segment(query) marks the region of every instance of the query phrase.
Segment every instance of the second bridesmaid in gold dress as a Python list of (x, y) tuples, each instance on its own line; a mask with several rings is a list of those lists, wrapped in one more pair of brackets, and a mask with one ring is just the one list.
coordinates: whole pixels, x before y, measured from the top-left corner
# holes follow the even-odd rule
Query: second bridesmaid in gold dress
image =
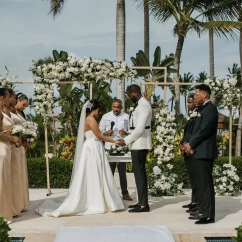
[[(24, 205), (24, 210), (27, 210), (29, 206), (29, 193), (28, 178), (28, 174), (26, 158), (25, 147), (21, 146), (20, 148), (21, 152), (20, 159), (22, 170), (21, 176), (22, 178), (22, 182), (23, 196), (22, 194)], [(22, 123), (26, 121), (25, 119), (24, 110), (28, 105), (28, 98), (25, 94), (21, 93), (18, 93), (16, 96), (17, 102), (15, 106), (16, 113), (22, 122)]]

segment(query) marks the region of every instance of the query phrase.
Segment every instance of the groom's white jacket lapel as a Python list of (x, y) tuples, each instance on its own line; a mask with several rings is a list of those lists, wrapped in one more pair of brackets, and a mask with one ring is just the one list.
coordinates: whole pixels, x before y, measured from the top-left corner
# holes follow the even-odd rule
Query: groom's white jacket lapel
[(151, 149), (152, 147), (151, 130), (150, 132), (151, 125), (152, 113), (152, 109), (150, 103), (143, 97), (142, 96), (138, 102), (138, 105), (132, 113), (130, 119), (130, 135), (126, 136), (124, 140), (127, 145), (131, 144), (131, 150)]

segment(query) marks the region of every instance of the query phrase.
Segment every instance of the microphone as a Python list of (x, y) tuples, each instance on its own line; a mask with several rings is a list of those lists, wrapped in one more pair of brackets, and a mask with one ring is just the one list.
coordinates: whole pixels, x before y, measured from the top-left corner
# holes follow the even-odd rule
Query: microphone
[(111, 121), (111, 129), (112, 131), (115, 124), (115, 122), (113, 121)]

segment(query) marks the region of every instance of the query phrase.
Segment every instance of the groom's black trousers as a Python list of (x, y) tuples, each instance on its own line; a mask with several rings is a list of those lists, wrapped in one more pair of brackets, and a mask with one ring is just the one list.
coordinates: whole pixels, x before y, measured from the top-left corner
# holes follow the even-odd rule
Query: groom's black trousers
[(123, 196), (127, 194), (129, 194), (127, 188), (127, 184), (126, 167), (126, 163), (124, 162), (109, 162), (110, 166), (113, 176), (117, 165), (119, 175), (120, 183), (122, 194)]
[(135, 179), (138, 195), (138, 202), (140, 206), (147, 206), (148, 204), (148, 196), (147, 179), (146, 170), (145, 166), (147, 157), (148, 150), (131, 150), (131, 152), (133, 168)]

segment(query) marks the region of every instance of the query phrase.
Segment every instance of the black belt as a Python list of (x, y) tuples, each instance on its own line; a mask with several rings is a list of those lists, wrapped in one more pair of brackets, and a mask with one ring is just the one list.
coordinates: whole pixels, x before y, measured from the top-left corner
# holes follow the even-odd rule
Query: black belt
[[(134, 130), (136, 128), (134, 127), (130, 127), (130, 130)], [(150, 126), (146, 126), (145, 129), (150, 129)]]

